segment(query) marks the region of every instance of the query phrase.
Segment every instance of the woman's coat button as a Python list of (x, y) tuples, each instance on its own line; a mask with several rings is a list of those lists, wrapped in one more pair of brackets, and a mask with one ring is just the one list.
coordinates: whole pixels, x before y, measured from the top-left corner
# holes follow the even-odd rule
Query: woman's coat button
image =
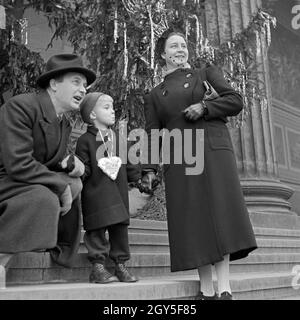
[(190, 84), (188, 83), (184, 83), (184, 88), (189, 88)]
[(166, 90), (164, 91), (163, 92), (163, 96), (167, 96), (168, 95), (168, 91)]
[(186, 78), (190, 78), (192, 75), (193, 74), (190, 73), (186, 74)]

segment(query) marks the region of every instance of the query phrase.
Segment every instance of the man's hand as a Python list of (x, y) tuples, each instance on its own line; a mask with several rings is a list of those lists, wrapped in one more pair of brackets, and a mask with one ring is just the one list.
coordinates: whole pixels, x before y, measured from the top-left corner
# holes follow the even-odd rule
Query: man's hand
[(68, 185), (62, 194), (60, 198), (61, 209), (60, 212), (63, 217), (71, 208), (72, 204), (72, 195), (70, 185)]
[[(64, 159), (63, 160), (61, 163), (62, 168), (64, 169), (68, 167), (70, 166), (72, 169), (72, 171), (68, 173), (69, 176), (74, 177), (79, 177), (83, 175), (85, 170), (85, 166), (84, 165), (77, 157), (73, 155), (69, 155)], [(72, 161), (72, 163), (68, 166), (68, 164), (70, 161), (71, 159)]]
[(200, 103), (193, 104), (188, 107), (184, 110), (182, 111), (185, 115), (186, 119), (193, 121), (195, 121), (202, 117), (203, 116), (205, 111), (205, 107), (203, 103), (200, 102)]

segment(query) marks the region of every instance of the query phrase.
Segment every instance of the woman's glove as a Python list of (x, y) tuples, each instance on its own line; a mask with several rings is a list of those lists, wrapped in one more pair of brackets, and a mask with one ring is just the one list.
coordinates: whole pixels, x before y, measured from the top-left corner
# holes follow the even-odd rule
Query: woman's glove
[(137, 185), (138, 188), (141, 193), (153, 194), (153, 193), (159, 184), (160, 183), (160, 179), (157, 176), (153, 171), (150, 171), (143, 175), (143, 176), (141, 180), (140, 179)]
[(191, 105), (181, 112), (185, 113), (184, 114), (186, 119), (191, 121), (195, 121), (207, 114), (207, 109), (204, 102), (203, 101), (195, 104), (193, 104)]

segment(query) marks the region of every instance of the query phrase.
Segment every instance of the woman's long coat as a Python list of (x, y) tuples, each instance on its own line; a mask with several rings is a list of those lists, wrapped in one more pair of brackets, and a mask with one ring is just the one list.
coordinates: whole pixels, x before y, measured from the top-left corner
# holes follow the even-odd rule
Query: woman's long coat
[[(214, 263), (222, 260), (224, 255), (229, 254), (231, 260), (239, 259), (245, 257), (257, 247), (252, 227), (242, 193), (236, 165), (234, 151), (229, 132), (226, 126), (226, 117), (237, 115), (241, 110), (243, 105), (242, 98), (225, 80), (218, 68), (213, 65), (201, 70), (185, 69), (178, 69), (167, 75), (162, 83), (154, 88), (145, 98), (146, 131), (150, 137), (151, 129), (160, 129), (165, 128), (169, 130), (178, 129), (183, 133), (183, 129), (191, 129), (193, 152), (195, 152), (195, 141), (196, 129), (204, 129), (204, 168), (202, 174), (192, 175), (186, 175), (186, 169), (194, 166), (186, 163), (180, 164), (174, 164), (172, 158), (178, 147), (187, 145), (182, 137), (182, 142), (171, 144), (170, 155), (170, 164), (164, 164), (164, 170), (166, 190), (166, 200), (171, 262), (171, 271), (187, 270)], [(208, 80), (220, 96), (216, 99), (206, 102), (208, 114), (198, 120), (193, 122), (186, 120), (182, 111), (189, 106), (202, 100), (205, 92), (202, 80)], [(155, 168), (155, 165), (144, 165), (144, 169)], [(197, 158), (201, 163), (201, 155)]]

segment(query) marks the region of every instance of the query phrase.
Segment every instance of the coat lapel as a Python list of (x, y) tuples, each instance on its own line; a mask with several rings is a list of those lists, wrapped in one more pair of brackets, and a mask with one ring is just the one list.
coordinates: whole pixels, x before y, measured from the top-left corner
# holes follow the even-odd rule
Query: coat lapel
[(72, 129), (72, 128), (69, 122), (64, 115), (62, 119), (61, 138), (59, 148), (57, 152), (58, 154), (62, 154), (64, 155), (66, 151), (69, 140), (69, 137), (71, 133)]
[(66, 152), (69, 136), (71, 132), (71, 127), (68, 120), (63, 115), (62, 123), (59, 122), (56, 114), (55, 109), (49, 95), (46, 91), (42, 91), (38, 94), (38, 98), (43, 117), (44, 118), (39, 120), (40, 126), (45, 138), (45, 146), (47, 154), (45, 166), (46, 165), (50, 167), (57, 164), (57, 162), (61, 161)]
[(45, 146), (47, 155), (46, 157), (47, 159), (51, 158), (56, 151), (59, 144), (60, 134), (59, 122), (58, 122), (56, 113), (53, 105), (49, 95), (46, 91), (42, 91), (38, 94), (38, 98), (43, 117), (39, 121), (40, 127), (43, 133), (45, 141)]

